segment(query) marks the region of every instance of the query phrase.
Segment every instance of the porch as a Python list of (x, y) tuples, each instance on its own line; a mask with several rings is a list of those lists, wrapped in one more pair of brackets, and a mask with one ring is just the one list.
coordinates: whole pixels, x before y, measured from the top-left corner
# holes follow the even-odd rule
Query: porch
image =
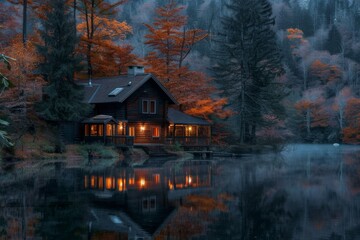
[(127, 121), (119, 121), (115, 120), (112, 116), (106, 115), (98, 115), (91, 118), (86, 119), (82, 122), (83, 126), (84, 133), (83, 135), (83, 139), (85, 143), (96, 143), (94, 142), (104, 143), (105, 145), (126, 146), (133, 146), (134, 142), (134, 137), (126, 134)]

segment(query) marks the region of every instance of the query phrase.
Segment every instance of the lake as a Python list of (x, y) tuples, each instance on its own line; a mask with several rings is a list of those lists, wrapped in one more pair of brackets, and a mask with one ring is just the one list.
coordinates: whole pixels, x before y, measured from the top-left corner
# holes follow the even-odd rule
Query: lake
[(0, 239), (245, 239), (317, 239), (321, 240), (350, 239), (360, 239), (360, 148), (355, 146), (311, 145), (288, 145), (280, 154), (245, 155), (239, 158), (215, 158), (211, 160), (167, 161), (160, 159), (151, 159), (143, 166), (132, 167), (122, 166), (101, 170), (69, 168), (65, 166), (56, 166), (32, 178), (11, 185), (0, 183)]

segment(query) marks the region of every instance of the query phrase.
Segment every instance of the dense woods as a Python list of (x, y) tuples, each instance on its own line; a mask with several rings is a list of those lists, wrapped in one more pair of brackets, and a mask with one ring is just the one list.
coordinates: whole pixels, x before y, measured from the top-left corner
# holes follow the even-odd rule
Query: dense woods
[[(36, 107), (37, 115), (49, 120), (71, 120), (78, 119), (85, 114), (88, 107), (80, 105), (81, 91), (74, 83), (77, 79), (125, 74), (127, 66), (136, 64), (145, 66), (146, 71), (155, 75), (170, 91), (176, 98), (185, 112), (205, 118), (214, 123), (215, 140), (222, 143), (278, 143), (286, 141), (311, 142), (333, 142), (360, 143), (360, 91), (360, 47), (359, 43), (360, 5), (359, 1), (343, 0), (236, 0), (221, 1), (217, 0), (134, 0), (123, 1), (87, 0), (59, 0), (55, 1), (35, 0), (27, 1), (1, 0), (0, 5), (0, 52), (15, 59), (10, 70), (3, 64), (0, 71), (11, 83), (1, 95), (1, 117), (11, 124), (23, 121), (23, 125), (6, 130), (16, 138), (32, 126), (27, 115)], [(61, 13), (53, 7), (55, 3), (65, 5)], [(42, 86), (46, 93), (43, 97)]]

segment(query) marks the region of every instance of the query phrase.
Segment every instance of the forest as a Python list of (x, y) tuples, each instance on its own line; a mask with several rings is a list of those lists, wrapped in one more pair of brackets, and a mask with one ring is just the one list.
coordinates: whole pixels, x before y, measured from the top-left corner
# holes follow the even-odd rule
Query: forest
[(186, 113), (204, 118), (213, 123), (213, 142), (217, 144), (228, 144), (236, 142), (244, 144), (262, 144), (292, 142), (327, 143), (340, 142), (355, 144), (360, 143), (360, 28), (360, 1), (352, 0), (177, 0), (52, 0), (0, 0), (0, 52), (3, 63), (0, 67), (2, 86), (0, 97), (1, 140), (3, 145), (19, 144), (23, 135), (30, 133), (36, 138), (38, 128), (35, 123), (40, 119), (50, 122), (75, 121), (85, 116), (91, 108), (82, 102), (82, 91), (76, 84), (77, 79), (84, 79), (125, 74), (129, 65), (144, 65), (146, 72), (153, 74), (170, 90)]

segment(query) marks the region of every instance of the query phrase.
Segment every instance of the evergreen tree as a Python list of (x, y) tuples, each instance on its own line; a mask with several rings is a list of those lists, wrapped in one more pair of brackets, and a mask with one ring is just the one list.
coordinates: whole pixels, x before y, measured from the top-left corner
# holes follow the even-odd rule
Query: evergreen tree
[(329, 32), (328, 35), (328, 37), (325, 44), (325, 49), (329, 51), (332, 55), (341, 53), (342, 51), (342, 37), (336, 26), (337, 25), (332, 25), (332, 27)]
[(39, 67), (40, 72), (44, 75), (48, 83), (44, 90), (44, 100), (38, 104), (37, 109), (41, 116), (48, 120), (57, 121), (73, 121), (78, 120), (88, 112), (90, 108), (88, 104), (82, 103), (83, 97), (83, 93), (81, 87), (75, 84), (73, 77), (74, 70), (79, 61), (74, 54), (74, 50), (77, 42), (77, 38), (75, 34), (74, 22), (70, 12), (64, 0), (48, 0), (47, 3), (49, 7), (46, 17), (42, 22), (43, 28), (40, 32), (41, 37), (45, 45), (38, 45), (39, 54), (43, 57), (44, 61)]
[(238, 114), (237, 126), (239, 126), (239, 138), (240, 142), (255, 142), (255, 135), (257, 126), (265, 125), (264, 116), (278, 114), (283, 111), (279, 103), (280, 99), (283, 97), (282, 86), (275, 82), (275, 77), (283, 73), (280, 53), (277, 47), (275, 34), (273, 30), (274, 20), (272, 17), (272, 9), (268, 0), (234, 0), (226, 5), (228, 14), (222, 18), (224, 32), (219, 34), (218, 47), (215, 51), (215, 57), (216, 63), (214, 70), (217, 81), (224, 91), (224, 95), (228, 97), (229, 101), (232, 105)]

